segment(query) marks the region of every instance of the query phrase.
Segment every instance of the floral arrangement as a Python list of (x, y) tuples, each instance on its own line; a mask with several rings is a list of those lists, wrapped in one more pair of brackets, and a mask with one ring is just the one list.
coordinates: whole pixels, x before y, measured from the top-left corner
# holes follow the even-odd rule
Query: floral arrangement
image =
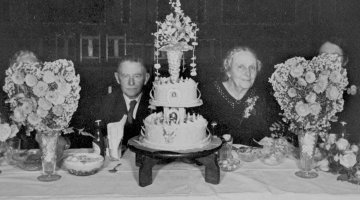
[[(186, 16), (181, 8), (180, 0), (175, 0), (177, 1), (170, 0), (169, 4), (173, 10), (173, 12), (167, 15), (164, 22), (155, 21), (158, 27), (158, 31), (152, 34), (156, 37), (155, 43), (155, 47), (160, 48), (160, 50), (164, 50), (168, 49), (173, 50), (180, 50), (182, 51), (187, 50), (191, 50), (192, 46), (188, 44), (191, 40), (196, 41), (196, 32), (200, 29), (198, 29), (196, 24), (192, 22), (190, 17)], [(192, 43), (193, 46), (196, 46), (198, 44)]]
[(283, 121), (289, 123), (289, 130), (297, 134), (300, 130), (311, 131), (315, 131), (324, 135), (330, 127), (330, 121), (337, 121), (335, 114), (343, 110), (344, 101), (343, 98), (343, 93), (348, 83), (347, 74), (346, 70), (342, 67), (340, 58), (336, 55), (328, 54), (322, 54), (309, 61), (301, 57), (295, 57), (275, 66), (275, 71), (269, 80), (275, 92), (274, 95), (283, 112)]
[(46, 132), (54, 130), (61, 130), (67, 132), (68, 126), (73, 114), (77, 109), (80, 96), (79, 93), (81, 89), (79, 85), (80, 79), (79, 75), (76, 75), (73, 63), (70, 61), (62, 59), (53, 62), (37, 63), (16, 63), (6, 70), (5, 84), (2, 89), (7, 93), (9, 98), (6, 102), (10, 104), (11, 114), (10, 118), (18, 126), (25, 126), (27, 129), (27, 133), (34, 130), (42, 132)]
[(323, 171), (327, 171), (336, 174), (340, 174), (337, 179), (342, 181), (346, 181), (357, 184), (360, 184), (360, 157), (359, 146), (355, 144), (350, 144), (347, 139), (342, 137), (338, 138), (336, 134), (329, 134), (325, 139), (323, 143), (319, 144), (318, 155), (319, 161), (320, 160), (317, 164), (317, 168)]
[(198, 46), (196, 33), (200, 30), (199, 29), (196, 24), (192, 21), (190, 17), (186, 16), (181, 8), (180, 0), (170, 0), (169, 3), (172, 9), (172, 13), (168, 14), (164, 22), (156, 21), (157, 27), (157, 31), (151, 35), (155, 35), (155, 45), (154, 43), (155, 50), (155, 54), (156, 64), (153, 66), (156, 70), (156, 75), (159, 75), (158, 71), (161, 67), (158, 60), (159, 55), (159, 51), (185, 51), (192, 50), (193, 52), (192, 59), (191, 57), (192, 62), (190, 65), (192, 68), (191, 73), (192, 77), (196, 75), (196, 66), (195, 59), (196, 61), (195, 52), (195, 46)]

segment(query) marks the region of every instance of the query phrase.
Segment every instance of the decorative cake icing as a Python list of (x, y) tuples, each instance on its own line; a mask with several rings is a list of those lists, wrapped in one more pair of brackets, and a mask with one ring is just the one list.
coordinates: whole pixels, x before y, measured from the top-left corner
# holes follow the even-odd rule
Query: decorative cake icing
[(174, 107), (190, 107), (199, 106), (203, 103), (200, 97), (200, 91), (198, 95), (197, 83), (193, 79), (189, 78), (180, 78), (178, 82), (173, 83), (169, 78), (162, 77), (153, 82), (153, 89), (150, 96), (151, 96), (150, 104), (157, 106)]
[(143, 142), (152, 147), (160, 149), (169, 150), (179, 150), (201, 148), (209, 143), (209, 136), (206, 132), (207, 124), (207, 120), (200, 115), (196, 114), (188, 114), (182, 118), (181, 114), (178, 118), (174, 117), (166, 118), (170, 115), (166, 115), (163, 113), (153, 113), (146, 118), (144, 122), (145, 124), (145, 129), (142, 134), (143, 136)]

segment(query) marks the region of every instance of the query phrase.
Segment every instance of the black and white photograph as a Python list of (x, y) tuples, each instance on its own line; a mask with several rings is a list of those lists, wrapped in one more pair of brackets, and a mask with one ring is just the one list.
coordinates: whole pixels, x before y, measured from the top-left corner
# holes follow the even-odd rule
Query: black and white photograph
[(356, 0), (0, 0), (0, 199), (152, 199), (156, 200), (263, 199), (297, 199), (356, 200), (360, 197), (360, 1)]

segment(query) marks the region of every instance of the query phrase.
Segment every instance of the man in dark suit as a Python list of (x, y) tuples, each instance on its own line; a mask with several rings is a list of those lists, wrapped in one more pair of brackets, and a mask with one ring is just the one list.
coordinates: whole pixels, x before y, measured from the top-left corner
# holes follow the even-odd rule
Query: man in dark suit
[(141, 126), (144, 118), (148, 115), (148, 92), (144, 92), (143, 89), (146, 84), (149, 80), (150, 76), (145, 67), (142, 59), (132, 56), (126, 56), (118, 63), (117, 70), (114, 74), (118, 85), (112, 88), (107, 95), (103, 98), (101, 108), (100, 114), (105, 130), (108, 123), (118, 122), (122, 119), (124, 115), (127, 115), (127, 119), (124, 128), (124, 134), (122, 144), (126, 145), (129, 139), (139, 134), (141, 130)]

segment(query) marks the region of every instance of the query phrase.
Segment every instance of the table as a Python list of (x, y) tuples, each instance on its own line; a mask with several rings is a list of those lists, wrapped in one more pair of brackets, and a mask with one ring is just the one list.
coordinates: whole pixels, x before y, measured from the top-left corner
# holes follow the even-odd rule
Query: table
[[(41, 182), (36, 179), (40, 171), (30, 172), (24, 171), (2, 163), (0, 167), (0, 199), (152, 199), (156, 200), (169, 199), (198, 199), (202, 200), (229, 199), (287, 199), (304, 199), (308, 200), (317, 199), (337, 200), (342, 199), (360, 199), (360, 186), (344, 182), (336, 181), (337, 176), (323, 172), (319, 172), (319, 177), (314, 179), (303, 179), (293, 175), (297, 170), (296, 161), (288, 159), (278, 166), (267, 166), (258, 161), (243, 164), (239, 169), (233, 172), (220, 172), (220, 183), (216, 185), (204, 182), (204, 166), (200, 166), (178, 162), (165, 165), (156, 165), (153, 169), (153, 183), (146, 187), (139, 187), (138, 182), (138, 169), (135, 165), (135, 154), (130, 151), (126, 151), (121, 161), (121, 165), (118, 172), (114, 174), (107, 171), (119, 163), (106, 161), (104, 168), (97, 174), (85, 177), (74, 176), (63, 170), (57, 171), (63, 178), (54, 182)], [(88, 151), (88, 149), (71, 149), (70, 151), (81, 152)]]

